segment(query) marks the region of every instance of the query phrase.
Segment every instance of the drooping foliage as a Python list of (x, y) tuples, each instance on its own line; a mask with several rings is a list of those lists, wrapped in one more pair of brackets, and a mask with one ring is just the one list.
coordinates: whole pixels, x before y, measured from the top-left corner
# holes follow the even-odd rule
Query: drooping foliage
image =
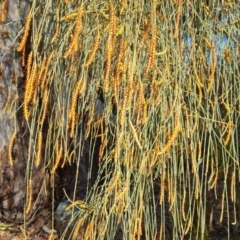
[[(16, 49), (22, 56), (22, 64), (26, 69), (26, 77), (21, 108), (28, 126), (29, 138), (28, 170), (26, 174), (29, 184), (29, 190), (26, 197), (26, 213), (30, 212), (35, 200), (31, 195), (32, 170), (43, 164), (53, 186), (58, 171), (76, 162), (76, 180), (73, 186), (75, 194), (68, 200), (72, 203), (64, 211), (75, 210), (69, 223), (73, 239), (81, 235), (85, 239), (114, 239), (117, 233), (121, 239), (207, 239), (214, 231), (214, 221), (224, 222), (228, 230), (226, 234), (231, 234), (240, 219), (237, 215), (239, 179), (239, 94), (240, 90), (239, 79), (239, 30), (240, 9), (236, 1), (173, 1), (142, 1), (138, 0), (122, 1), (41, 1), (33, 0), (20, 37), (20, 42)], [(77, 194), (81, 184), (86, 184), (86, 194), (82, 199), (78, 199)], [(9, 149), (9, 164), (15, 164)], [(97, 164), (97, 175), (93, 177), (93, 170)], [(221, 206), (216, 210), (214, 204)], [(55, 187), (51, 189), (54, 195)]]

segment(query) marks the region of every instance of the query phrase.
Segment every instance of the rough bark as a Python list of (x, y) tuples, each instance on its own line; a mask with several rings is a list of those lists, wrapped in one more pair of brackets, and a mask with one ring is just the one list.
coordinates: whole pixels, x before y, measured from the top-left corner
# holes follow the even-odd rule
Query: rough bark
[[(7, 17), (5, 21), (1, 23), (0, 34), (0, 55), (1, 59), (0, 72), (0, 171), (0, 198), (1, 218), (19, 222), (23, 221), (24, 211), (27, 183), (26, 179), (27, 159), (28, 159), (27, 152), (28, 139), (21, 115), (21, 92), (23, 88), (24, 76), (24, 72), (21, 66), (20, 58), (20, 54), (16, 52), (16, 46), (21, 35), (21, 30), (24, 23), (24, 20), (29, 9), (29, 5), (27, 1), (22, 1), (13, 0), (7, 1), (8, 5), (6, 9)], [(33, 170), (33, 195), (35, 198), (37, 194), (41, 193), (42, 184), (44, 176), (44, 167)], [(14, 139), (12, 150), (9, 147), (10, 140), (15, 131), (17, 134), (15, 140)], [(49, 198), (42, 194), (43, 198), (38, 198), (42, 205)], [(9, 163), (9, 151), (13, 158), (13, 167)], [(18, 6), (18, 2), (20, 2), (20, 6)]]
[[(0, 42), (0, 53), (1, 57), (0, 74), (0, 171), (0, 202), (1, 214), (0, 218), (11, 220), (17, 222), (22, 222), (24, 219), (24, 210), (27, 204), (29, 168), (28, 153), (28, 146), (29, 138), (28, 129), (23, 116), (21, 106), (24, 88), (24, 68), (21, 67), (21, 53), (16, 52), (16, 48), (20, 38), (21, 38), (24, 21), (29, 10), (29, 4), (27, 0), (21, 1), (13, 0), (15, 1), (8, 1), (7, 12), (7, 19), (1, 23), (0, 33), (1, 37)], [(32, 170), (33, 201), (37, 199), (37, 203), (31, 212), (35, 212), (37, 208), (42, 207), (49, 203), (50, 193), (49, 176), (46, 172), (43, 165)], [(67, 191), (72, 198), (74, 184), (77, 165), (76, 163), (58, 171), (59, 180), (56, 179), (56, 193), (56, 197), (60, 202), (63, 195), (62, 189), (68, 186)], [(88, 176), (89, 141), (84, 141), (84, 151), (79, 168), (80, 173), (77, 180), (80, 185), (86, 184)], [(101, 101), (96, 101), (96, 112), (101, 114), (103, 108)], [(10, 141), (14, 133), (16, 133), (16, 137), (13, 143), (12, 149), (9, 149)], [(97, 166), (93, 166), (92, 181), (96, 178)], [(10, 165), (9, 158), (9, 152), (13, 158), (13, 166)], [(20, 1), (20, 6), (17, 5)]]

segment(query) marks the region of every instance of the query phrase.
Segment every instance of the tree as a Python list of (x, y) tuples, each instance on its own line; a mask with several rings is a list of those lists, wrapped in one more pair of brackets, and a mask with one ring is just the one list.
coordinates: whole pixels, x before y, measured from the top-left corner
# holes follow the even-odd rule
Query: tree
[[(15, 101), (10, 99), (6, 109), (16, 117), (5, 145), (4, 164), (8, 163), (8, 178), (2, 175), (4, 186), (9, 186), (25, 198), (21, 203), (13, 190), (6, 193), (23, 214), (18, 218), (28, 223), (38, 208), (43, 209), (48, 202), (56, 221), (49, 228), (68, 225), (68, 230), (60, 233), (66, 237), (90, 239), (114, 239), (118, 235), (124, 239), (146, 238), (203, 239), (216, 234), (213, 218), (223, 223), (238, 222), (236, 212), (239, 165), (238, 161), (239, 149), (239, 65), (237, 52), (239, 52), (237, 27), (240, 10), (234, 2), (224, 1), (220, 7), (218, 3), (207, 1), (114, 1), (110, 2), (98, 1), (88, 4), (77, 1), (33, 1), (27, 12), (27, 17), (13, 52), (26, 60), (23, 81), (17, 78), (16, 94), (20, 97)], [(23, 152), (17, 153), (19, 138), (28, 149), (22, 148)], [(4, 215), (10, 215), (12, 209), (6, 204)], [(218, 211), (209, 201), (215, 202), (222, 207)], [(228, 223), (227, 235), (233, 230)], [(16, 188), (18, 182), (22, 184), (20, 190)], [(21, 162), (16, 158), (25, 156)], [(237, 236), (238, 223), (234, 231)], [(66, 218), (68, 224), (61, 224)], [(13, 112), (9, 106), (14, 106)]]

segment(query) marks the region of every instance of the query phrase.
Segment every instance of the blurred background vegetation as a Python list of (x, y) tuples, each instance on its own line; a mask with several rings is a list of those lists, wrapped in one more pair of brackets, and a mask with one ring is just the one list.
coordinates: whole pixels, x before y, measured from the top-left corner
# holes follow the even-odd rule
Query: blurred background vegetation
[[(14, 57), (25, 72), (20, 77), (20, 71), (15, 71), (17, 76), (17, 101), (10, 97), (5, 101), (4, 112), (11, 111), (24, 130), (13, 131), (9, 143), (7, 152), (9, 169), (19, 168), (14, 145), (22, 135), (27, 139), (22, 178), (24, 183), (21, 189), (23, 198), (19, 207), (24, 214), (18, 219), (27, 228), (41, 209), (50, 209), (48, 220), (49, 240), (57, 237), (54, 229), (58, 229), (58, 236), (64, 239), (228, 239), (239, 239), (238, 226), (240, 222), (239, 116), (240, 112), (239, 75), (240, 8), (235, 0), (152, 1), (136, 0), (89, 1), (71, 0), (41, 1), (33, 0), (21, 7), (22, 1), (16, 1), (18, 12), (25, 11), (26, 17), (17, 21), (18, 30), (13, 46)], [(3, 7), (6, 0), (1, 3), (2, 27), (11, 23), (8, 13), (10, 7)], [(5, 214), (13, 210), (6, 207)]]

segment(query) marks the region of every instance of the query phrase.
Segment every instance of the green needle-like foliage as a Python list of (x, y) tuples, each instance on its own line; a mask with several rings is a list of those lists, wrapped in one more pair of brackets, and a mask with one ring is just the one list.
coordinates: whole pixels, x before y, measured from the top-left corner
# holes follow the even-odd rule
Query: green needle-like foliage
[[(29, 75), (26, 79), (23, 102), (24, 116), (29, 128), (29, 153), (28, 161), (31, 169), (44, 163), (46, 173), (50, 173), (53, 187), (57, 170), (75, 162), (80, 167), (82, 161), (88, 162), (87, 193), (84, 199), (69, 199), (72, 203), (67, 210), (75, 209), (69, 227), (73, 239), (113, 239), (117, 236), (121, 239), (207, 239), (214, 230), (214, 220), (224, 223), (230, 236), (240, 220), (237, 213), (240, 202), (238, 198), (240, 169), (239, 164), (239, 118), (240, 114), (239, 42), (240, 38), (239, 29), (240, 9), (236, 0), (200, 1), (146, 1), (142, 0), (82, 1), (78, 0), (70, 1), (41, 1), (33, 0), (18, 49), (22, 55), (26, 46), (30, 44), (31, 57), (26, 65)], [(90, 184), (93, 166), (97, 161), (98, 169), (95, 181)], [(88, 154), (84, 157), (86, 141), (88, 141)], [(46, 140), (42, 147), (38, 136)], [(75, 193), (80, 186), (77, 181), (74, 186)], [(216, 209), (213, 203), (215, 201), (221, 207)], [(36, 154), (41, 148), (45, 149), (42, 154)], [(27, 178), (35, 178), (29, 172)], [(27, 35), (31, 41), (26, 42)]]

